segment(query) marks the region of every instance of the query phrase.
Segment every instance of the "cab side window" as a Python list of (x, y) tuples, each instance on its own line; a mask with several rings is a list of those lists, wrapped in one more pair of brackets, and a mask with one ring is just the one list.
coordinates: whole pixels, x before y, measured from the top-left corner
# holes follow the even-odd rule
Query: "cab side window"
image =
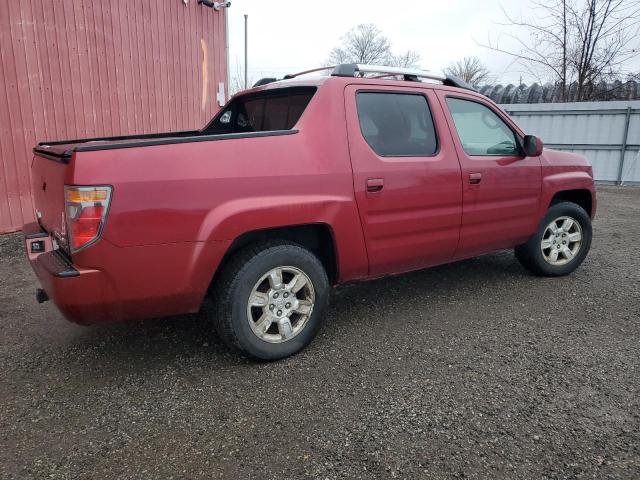
[(363, 136), (371, 148), (380, 156), (429, 156), (435, 154), (438, 148), (436, 133), (429, 106), (425, 97), (419, 94), (386, 93), (374, 92), (358, 92), (356, 98), (357, 109), (361, 131)]
[(520, 155), (520, 146), (516, 135), (511, 129), (499, 116), (486, 106), (476, 102), (457, 98), (447, 97), (446, 101), (464, 150), (470, 156), (499, 156)]

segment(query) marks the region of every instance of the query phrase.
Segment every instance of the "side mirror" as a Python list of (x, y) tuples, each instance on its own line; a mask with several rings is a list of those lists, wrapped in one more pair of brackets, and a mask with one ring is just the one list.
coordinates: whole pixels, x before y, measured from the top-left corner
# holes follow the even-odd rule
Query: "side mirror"
[(537, 137), (533, 135), (526, 135), (523, 140), (523, 146), (524, 152), (526, 156), (530, 157), (541, 156), (543, 149), (543, 144), (542, 140)]

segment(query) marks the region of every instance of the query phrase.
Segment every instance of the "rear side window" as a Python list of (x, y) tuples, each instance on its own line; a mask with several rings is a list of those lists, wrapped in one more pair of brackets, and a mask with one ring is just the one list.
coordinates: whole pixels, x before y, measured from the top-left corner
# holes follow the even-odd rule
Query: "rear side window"
[(204, 134), (215, 134), (271, 131), (292, 129), (299, 119), (316, 91), (315, 87), (296, 87), (273, 90), (269, 90), (239, 97), (235, 99), (221, 112), (211, 122), (203, 131)]
[(520, 154), (519, 143), (514, 132), (510, 128), (500, 117), (489, 108), (479, 103), (462, 99), (448, 97), (446, 101), (454, 121), (455, 126), (464, 150), (469, 156), (482, 156), (489, 155), (508, 156)]
[(427, 156), (435, 154), (438, 148), (437, 139), (431, 113), (426, 98), (422, 95), (414, 94), (369, 92), (358, 92), (356, 98), (357, 108), (361, 132), (368, 144), (379, 156)]

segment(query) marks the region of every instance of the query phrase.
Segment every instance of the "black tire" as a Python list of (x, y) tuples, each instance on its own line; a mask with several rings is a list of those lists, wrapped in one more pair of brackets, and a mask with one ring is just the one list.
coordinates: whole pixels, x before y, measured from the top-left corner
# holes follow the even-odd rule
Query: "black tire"
[[(559, 202), (551, 206), (541, 221), (535, 234), (526, 243), (515, 247), (515, 256), (524, 267), (536, 275), (553, 277), (566, 275), (572, 272), (582, 263), (589, 251), (592, 239), (592, 230), (591, 219), (585, 210), (577, 204), (570, 202)], [(545, 260), (541, 246), (543, 236), (548, 225), (554, 220), (565, 216), (577, 221), (581, 229), (582, 238), (580, 248), (572, 259), (563, 265), (555, 265)]]
[[(246, 247), (234, 255), (215, 281), (213, 294), (214, 308), (214, 324), (219, 335), (228, 346), (246, 356), (255, 359), (268, 361), (280, 359), (295, 354), (311, 342), (321, 326), (324, 313), (329, 300), (330, 286), (326, 272), (322, 264), (314, 254), (301, 246), (291, 242), (281, 241), (268, 241)], [(294, 267), (304, 272), (312, 283), (315, 294), (313, 309), (304, 326), (294, 337), (280, 343), (270, 343), (260, 338), (252, 330), (247, 310), (248, 301), (254, 286), (269, 270), (283, 266)]]

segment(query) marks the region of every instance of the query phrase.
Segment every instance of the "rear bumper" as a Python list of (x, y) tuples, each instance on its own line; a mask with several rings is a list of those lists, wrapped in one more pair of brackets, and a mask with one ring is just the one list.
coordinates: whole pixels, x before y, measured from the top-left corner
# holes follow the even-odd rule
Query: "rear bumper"
[[(99, 270), (79, 268), (73, 265), (61, 252), (53, 249), (50, 237), (35, 223), (23, 226), (23, 231), (26, 253), (30, 263), (42, 287), (61, 312), (68, 320), (81, 324), (89, 324), (114, 319), (118, 319), (122, 317), (115, 307), (114, 296), (115, 291), (105, 274)], [(33, 254), (31, 246), (33, 242), (44, 242), (44, 251)]]
[[(229, 246), (230, 241), (190, 242), (124, 247), (119, 247), (104, 239), (74, 255), (72, 262), (59, 251), (54, 251), (50, 236), (35, 223), (23, 226), (26, 254), (45, 292), (67, 319), (73, 322), (86, 325), (102, 322), (151, 318), (197, 312), (219, 263)], [(31, 244), (37, 241), (43, 242), (36, 253), (32, 252)]]

